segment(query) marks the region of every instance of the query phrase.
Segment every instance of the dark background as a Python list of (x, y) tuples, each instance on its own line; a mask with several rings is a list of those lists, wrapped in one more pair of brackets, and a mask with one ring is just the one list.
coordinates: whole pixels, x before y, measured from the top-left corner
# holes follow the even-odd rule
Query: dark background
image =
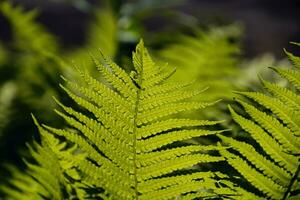
[[(175, 6), (168, 7), (169, 10), (175, 10), (187, 15), (198, 20), (202, 24), (226, 24), (234, 22), (238, 22), (242, 24), (244, 29), (244, 35), (242, 40), (244, 56), (250, 58), (260, 55), (265, 52), (271, 52), (278, 58), (284, 57), (282, 48), (287, 48), (298, 55), (300, 51), (294, 46), (289, 44), (290, 41), (300, 42), (300, 1), (294, 0), (199, 0), (186, 0)], [(64, 48), (70, 48), (83, 43), (85, 38), (85, 27), (90, 17), (89, 12), (77, 8), (73, 5), (76, 0), (71, 1), (47, 0), (13, 0), (14, 4), (20, 4), (27, 9), (37, 8), (41, 11), (38, 21), (45, 25), (49, 31), (58, 36)], [(166, 9), (158, 10), (151, 17), (144, 22), (144, 24), (148, 31), (157, 31), (162, 28), (169, 25), (169, 21), (160, 19)], [(0, 39), (5, 42), (10, 41), (10, 29), (4, 18), (0, 14)], [(118, 10), (124, 3), (138, 3), (138, 1), (123, 1), (119, 0), (114, 2), (115, 9)], [(97, 4), (101, 6), (101, 1), (94, 0), (86, 1), (88, 6), (93, 6)], [(163, 2), (161, 7), (164, 7)]]

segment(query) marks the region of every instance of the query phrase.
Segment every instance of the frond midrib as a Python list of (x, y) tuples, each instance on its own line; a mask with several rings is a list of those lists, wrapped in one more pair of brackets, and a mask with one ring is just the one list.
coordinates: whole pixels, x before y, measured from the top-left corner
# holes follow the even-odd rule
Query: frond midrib
[[(138, 84), (141, 86), (137, 88), (136, 98), (134, 110), (133, 125), (133, 133), (132, 131), (133, 137), (133, 154), (134, 172), (134, 185), (135, 195), (135, 199), (138, 200), (138, 187), (137, 168), (137, 152), (136, 148), (137, 144), (137, 123), (138, 113), (140, 101), (141, 88), (140, 87), (142, 87), (143, 75), (144, 69), (145, 68), (141, 67), (141, 71), (139, 73), (137, 83)], [(141, 59), (142, 65), (143, 67), (143, 59)], [(141, 53), (141, 56), (143, 56), (143, 50)]]

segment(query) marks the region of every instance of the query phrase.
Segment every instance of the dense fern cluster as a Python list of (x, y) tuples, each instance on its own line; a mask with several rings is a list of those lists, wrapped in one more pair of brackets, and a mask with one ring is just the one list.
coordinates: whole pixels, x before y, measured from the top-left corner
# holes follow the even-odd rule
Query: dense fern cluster
[[(33, 120), (39, 134), (27, 147), (28, 151), (22, 151), (24, 168), (10, 165), (1, 165), (4, 169), (0, 174), (7, 174), (0, 182), (0, 195), (9, 200), (72, 199), (111, 199), (115, 200), (182, 199), (239, 199), (252, 200), (256, 199), (293, 200), (300, 199), (300, 58), (288, 52), (285, 53), (295, 68), (270, 68), (280, 77), (285, 80), (280, 83), (259, 78), (265, 90), (258, 92), (236, 92), (238, 96), (233, 102), (231, 90), (239, 89), (237, 85), (244, 73), (237, 65), (238, 61), (236, 56), (240, 50), (238, 44), (234, 42), (238, 32), (237, 26), (210, 29), (206, 32), (197, 29), (194, 36), (180, 36), (180, 41), (162, 47), (154, 59), (150, 55), (141, 40), (131, 58), (120, 57), (122, 46), (121, 40), (136, 38), (129, 34), (130, 30), (124, 35), (124, 24), (130, 17), (134, 18), (132, 13), (124, 18), (111, 7), (104, 8), (100, 11), (96, 9), (94, 21), (90, 25), (89, 38), (85, 45), (75, 51), (62, 53), (56, 38), (35, 22), (36, 11), (27, 12), (6, 2), (0, 3), (0, 10), (9, 21), (13, 34), (13, 39), (9, 49), (0, 47), (0, 71), (9, 66), (17, 72), (16, 79), (13, 74), (0, 80), (0, 136), (4, 138), (9, 123), (23, 131), (24, 126), (11, 121), (9, 117), (15, 111), (27, 116), (30, 110), (39, 120), (32, 115)], [(223, 130), (224, 124), (218, 119), (227, 119), (227, 130)], [(162, 64), (162, 60), (168, 61), (172, 67)], [(60, 73), (63, 81), (57, 88)], [(25, 107), (21, 111), (14, 108), (21, 105)], [(49, 111), (55, 108), (55, 118)], [(101, 50), (101, 56), (97, 56), (99, 46)], [(197, 111), (208, 110), (204, 115)], [(220, 104), (219, 98), (227, 99)], [(54, 96), (54, 101), (50, 101), (50, 96)], [(209, 85), (211, 89), (202, 89)], [(224, 110), (229, 101), (228, 110)], [(74, 67), (69, 66), (72, 61)]]
[[(256, 92), (239, 92), (239, 94), (255, 101), (260, 107), (244, 100), (236, 100), (242, 105), (249, 116), (244, 117), (229, 107), (233, 118), (253, 139), (249, 143), (221, 135), (221, 131), (199, 128), (217, 124), (217, 121), (211, 121), (185, 118), (177, 114), (184, 111), (204, 108), (214, 104), (187, 100), (203, 92), (202, 90), (192, 92), (184, 89), (190, 85), (168, 81), (175, 71), (168, 68), (161, 68), (154, 63), (141, 41), (133, 55), (134, 71), (129, 75), (108, 58), (103, 57), (103, 62), (92, 58), (104, 80), (99, 81), (75, 66), (85, 85), (79, 85), (64, 78), (70, 88), (60, 85), (72, 100), (83, 108), (79, 111), (64, 105), (57, 100), (56, 101), (63, 111), (55, 110), (68, 124), (67, 128), (59, 129), (36, 123), (41, 134), (41, 142), (28, 146), (33, 159), (26, 161), (28, 167), (26, 175), (12, 168), (13, 179), (1, 187), (9, 199), (39, 199), (43, 198), (58, 199), (172, 199), (218, 198), (229, 199), (297, 199), (299, 195), (299, 104), (299, 72), (295, 70), (273, 68), (277, 73), (288, 80), (295, 87), (290, 89), (262, 80), (263, 84), (272, 96)], [(198, 164), (218, 162), (225, 160), (243, 176), (239, 177), (205, 170)], [(228, 147), (196, 143), (188, 139), (218, 135)], [(257, 189), (248, 191), (243, 186), (236, 185), (241, 182), (242, 177)], [(299, 58), (289, 53), (289, 58), (299, 67)]]
[[(214, 103), (185, 101), (203, 91), (188, 92), (183, 89), (190, 84), (179, 84), (166, 81), (173, 74), (175, 70), (162, 69), (154, 63), (141, 42), (133, 55), (133, 59), (135, 70), (130, 76), (109, 59), (105, 59), (105, 64), (94, 59), (96, 66), (110, 86), (98, 81), (83, 71), (78, 70), (87, 86), (80, 86), (75, 83), (67, 81), (70, 89), (61, 86), (69, 96), (78, 104), (86, 110), (80, 112), (57, 102), (65, 112), (56, 111), (71, 127), (66, 129), (57, 129), (44, 125), (38, 126), (42, 135), (42, 146), (35, 144), (36, 151), (30, 151), (37, 162), (38, 166), (29, 165), (29, 175), (39, 182), (48, 193), (43, 192), (39, 195), (55, 199), (64, 198), (59, 185), (65, 185), (66, 190), (69, 186), (66, 176), (76, 182), (72, 174), (68, 174), (69, 166), (73, 167), (74, 173), (80, 177), (80, 186), (86, 190), (93, 187), (96, 191), (93, 197), (119, 199), (171, 199), (181, 197), (187, 199), (198, 197), (214, 197), (228, 191), (215, 184), (214, 177), (218, 177), (216, 173), (200, 171), (194, 167), (198, 164), (216, 162), (224, 160), (222, 157), (209, 154), (208, 151), (215, 151), (220, 148), (212, 145), (196, 145), (187, 141), (192, 138), (218, 134), (222, 131), (206, 130), (198, 127), (213, 125), (219, 122), (200, 120), (176, 117), (177, 113), (185, 111), (204, 108)], [(61, 136), (78, 147), (78, 151), (86, 157), (72, 155), (73, 148), (64, 153), (65, 143), (59, 143), (57, 136)], [(21, 185), (17, 183), (14, 186), (22, 190)], [(11, 197), (17, 194), (8, 190)], [(32, 195), (37, 195), (33, 191)]]

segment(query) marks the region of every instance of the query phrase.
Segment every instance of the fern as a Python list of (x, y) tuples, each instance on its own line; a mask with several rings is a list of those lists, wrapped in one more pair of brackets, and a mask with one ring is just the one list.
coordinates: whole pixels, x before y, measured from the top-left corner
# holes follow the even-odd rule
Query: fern
[(220, 149), (212, 145), (207, 146), (190, 144), (187, 139), (220, 133), (221, 131), (208, 130), (197, 128), (201, 126), (213, 125), (219, 122), (203, 120), (186, 119), (176, 117), (177, 113), (190, 110), (199, 109), (212, 105), (211, 103), (187, 101), (187, 99), (198, 94), (199, 92), (181, 96), (177, 92), (184, 89), (184, 85), (167, 82), (167, 80), (175, 71), (159, 68), (151, 59), (141, 41), (133, 55), (135, 71), (129, 76), (120, 68), (116, 64), (105, 58), (104, 64), (94, 59), (98, 69), (110, 86), (98, 81), (90, 76), (86, 72), (78, 71), (88, 86), (80, 86), (75, 83), (67, 81), (71, 89), (61, 86), (74, 101), (86, 110), (80, 112), (64, 105), (56, 100), (64, 111), (56, 111), (68, 124), (71, 128), (59, 129), (43, 125), (41, 131), (46, 131), (58, 136), (62, 136), (72, 143), (76, 144), (88, 156), (76, 164), (76, 168), (81, 176), (81, 182), (86, 188), (94, 188), (98, 193), (88, 198), (117, 199), (172, 199), (181, 197), (185, 199), (204, 198), (212, 198), (221, 195), (231, 195), (230, 190), (220, 186), (215, 179), (221, 178), (219, 173), (200, 171), (197, 165), (203, 163), (210, 163), (222, 161), (222, 157), (208, 153)]
[[(117, 18), (110, 7), (106, 6), (105, 8), (97, 9), (93, 10), (93, 17), (87, 28), (87, 40), (84, 46), (81, 47), (72, 51), (67, 54), (68, 60), (69, 60), (87, 69), (91, 72), (95, 72), (94, 71), (93, 63), (87, 53), (94, 54), (98, 52), (98, 48), (101, 47), (101, 51), (106, 55), (115, 60), (117, 54), (118, 48), (118, 27)], [(66, 76), (74, 79), (74, 80), (78, 79), (76, 72), (69, 68), (65, 68), (65, 72)]]
[(57, 51), (58, 46), (55, 38), (51, 35), (40, 25), (35, 22), (35, 19), (38, 14), (37, 10), (26, 12), (19, 6), (15, 7), (11, 5), (8, 1), (3, 1), (0, 5), (0, 10), (3, 14), (10, 22), (13, 34), (15, 47), (20, 50), (30, 50), (41, 53), (46, 51), (49, 52), (53, 52)]
[[(91, 73), (97, 73), (90, 55), (91, 54), (93, 55), (99, 52), (99, 47), (101, 47), (101, 52), (109, 57), (110, 59), (115, 60), (117, 59), (119, 44), (118, 31), (119, 33), (118, 21), (117, 17), (110, 6), (105, 3), (102, 8), (91, 9), (92, 14), (92, 18), (88, 24), (86, 32), (87, 35), (85, 44), (79, 48), (66, 53), (67, 60), (73, 63), (75, 63), (85, 69)], [(76, 80), (77, 84), (80, 79), (81, 81), (79, 74), (73, 68), (67, 67), (70, 65), (64, 65), (63, 70), (64, 76), (71, 80)]]
[(212, 28), (207, 31), (199, 30), (195, 30), (195, 36), (186, 36), (182, 35), (178, 43), (172, 44), (163, 49), (159, 55), (172, 65), (178, 67), (178, 74), (173, 78), (177, 81), (185, 81), (194, 79), (198, 84), (211, 86), (205, 98), (209, 100), (217, 100), (225, 97), (230, 98), (231, 91), (235, 87), (233, 82), (239, 73), (239, 69), (237, 67), (237, 57), (236, 57), (240, 50), (238, 44), (230, 41), (230, 38), (236, 38), (238, 33), (238, 28), (235, 24), (227, 27)]
[[(25, 104), (34, 105), (36, 110), (43, 108), (49, 107), (49, 97), (57, 94), (56, 89), (51, 85), (51, 81), (55, 82), (55, 79), (59, 79), (60, 68), (55, 57), (58, 52), (58, 44), (56, 38), (48, 32), (46, 30), (43, 26), (36, 22), (38, 14), (37, 10), (26, 11), (20, 6), (13, 6), (9, 1), (4, 1), (0, 3), (0, 11), (9, 22), (13, 35), (11, 43), (12, 49), (8, 49), (9, 58), (6, 64), (9, 68), (9, 70), (15, 71), (14, 77), (18, 83), (18, 88), (20, 92), (18, 97)], [(37, 90), (41, 91), (40, 93), (36, 92)], [(50, 81), (45, 81), (45, 79)]]
[(75, 169), (76, 163), (84, 158), (84, 154), (77, 152), (77, 147), (75, 146), (69, 147), (66, 142), (61, 142), (51, 134), (47, 133), (37, 122), (34, 117), (35, 122), (39, 129), (41, 134), (41, 145), (34, 141), (33, 145), (28, 145), (30, 154), (32, 158), (25, 160), (27, 166), (26, 173), (24, 173), (13, 167), (8, 168), (11, 174), (12, 178), (8, 179), (7, 183), (2, 183), (1, 187), (1, 192), (5, 194), (6, 199), (16, 199), (25, 200), (30, 199), (34, 200), (45, 199), (53, 199), (57, 200), (64, 199), (72, 199), (75, 195), (77, 198), (85, 195), (84, 191), (80, 189), (78, 180), (79, 178), (78, 174)]
[[(242, 96), (255, 101), (259, 106), (253, 103), (250, 103), (240, 99), (237, 100), (243, 107), (249, 117), (242, 116), (229, 106), (230, 111), (234, 120), (247, 132), (248, 132), (256, 143), (245, 142), (223, 136), (220, 136), (224, 143), (229, 144), (235, 151), (222, 150), (221, 153), (227, 160), (229, 164), (233, 167), (253, 186), (257, 189), (257, 198), (261, 197), (271, 199), (298, 199), (300, 189), (299, 184), (300, 156), (300, 105), (299, 86), (300, 76), (299, 69), (294, 70), (278, 68), (272, 68), (275, 72), (289, 81), (294, 88), (283, 87), (276, 84), (262, 80), (263, 85), (269, 93), (269, 95), (258, 92), (237, 92)], [(295, 66), (299, 68), (300, 62), (298, 57), (288, 53), (289, 58), (294, 62)], [(247, 196), (242, 197), (247, 199)]]
[(2, 160), (17, 162), (20, 152), (24, 153), (24, 143), (29, 140), (33, 133), (35, 127), (31, 122), (29, 117), (30, 112), (36, 112), (43, 121), (49, 121), (53, 120), (52, 110), (55, 105), (51, 100), (52, 95), (58, 96), (55, 83), (59, 80), (60, 74), (58, 64), (50, 57), (58, 52), (58, 46), (56, 42), (56, 38), (46, 31), (46, 29), (40, 24), (37, 21), (38, 12), (36, 10), (32, 11), (28, 11), (19, 5), (18, 6), (10, 1), (0, 1), (0, 15), (6, 19), (11, 30), (12, 35), (11, 40), (5, 42), (5, 45), (0, 47), (0, 74), (1, 78), (0, 85), (1, 90), (0, 93), (0, 133), (1, 137), (0, 148), (0, 156)]
[(111, 8), (107, 8), (102, 10), (95, 10), (94, 13), (94, 19), (90, 24), (89, 30), (88, 33), (88, 38), (87, 45), (91, 47), (90, 48), (94, 50), (93, 53), (100, 47), (101, 47), (101, 51), (106, 55), (110, 57), (115, 57), (117, 52), (118, 46), (118, 40), (117, 21), (116, 17)]

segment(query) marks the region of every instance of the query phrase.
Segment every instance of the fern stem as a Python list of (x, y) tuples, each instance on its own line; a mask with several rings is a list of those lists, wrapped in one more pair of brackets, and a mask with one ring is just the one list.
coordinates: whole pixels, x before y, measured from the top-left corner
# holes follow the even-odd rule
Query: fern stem
[(138, 192), (137, 188), (138, 184), (137, 175), (137, 170), (136, 153), (137, 155), (136, 148), (136, 134), (137, 126), (136, 124), (138, 109), (140, 94), (140, 88), (137, 92), (137, 99), (135, 103), (135, 110), (134, 121), (133, 138), (133, 152), (134, 170), (135, 189), (135, 199), (138, 200)]
[[(137, 138), (136, 140), (137, 128), (137, 122), (138, 110), (140, 99), (140, 94), (142, 89), (141, 86), (142, 85), (141, 83), (143, 79), (143, 66), (139, 76), (138, 77), (137, 85), (139, 86), (137, 92), (136, 100), (135, 105), (134, 121), (133, 138), (133, 150), (134, 156), (133, 154), (134, 168), (134, 173), (135, 187), (134, 185), (135, 193), (135, 199), (138, 200), (138, 189), (137, 170), (136, 154), (137, 154), (136, 150), (136, 146)], [(142, 59), (142, 66), (143, 64), (143, 58)], [(142, 56), (143, 56), (143, 52), (142, 51)]]
[[(300, 165), (298, 165), (298, 167), (295, 173), (290, 182), (286, 192), (285, 192), (283, 197), (282, 200), (286, 200), (288, 198), (289, 194), (292, 189), (293, 184), (296, 182), (297, 178), (300, 173)], [(299, 160), (300, 162), (300, 157)]]

